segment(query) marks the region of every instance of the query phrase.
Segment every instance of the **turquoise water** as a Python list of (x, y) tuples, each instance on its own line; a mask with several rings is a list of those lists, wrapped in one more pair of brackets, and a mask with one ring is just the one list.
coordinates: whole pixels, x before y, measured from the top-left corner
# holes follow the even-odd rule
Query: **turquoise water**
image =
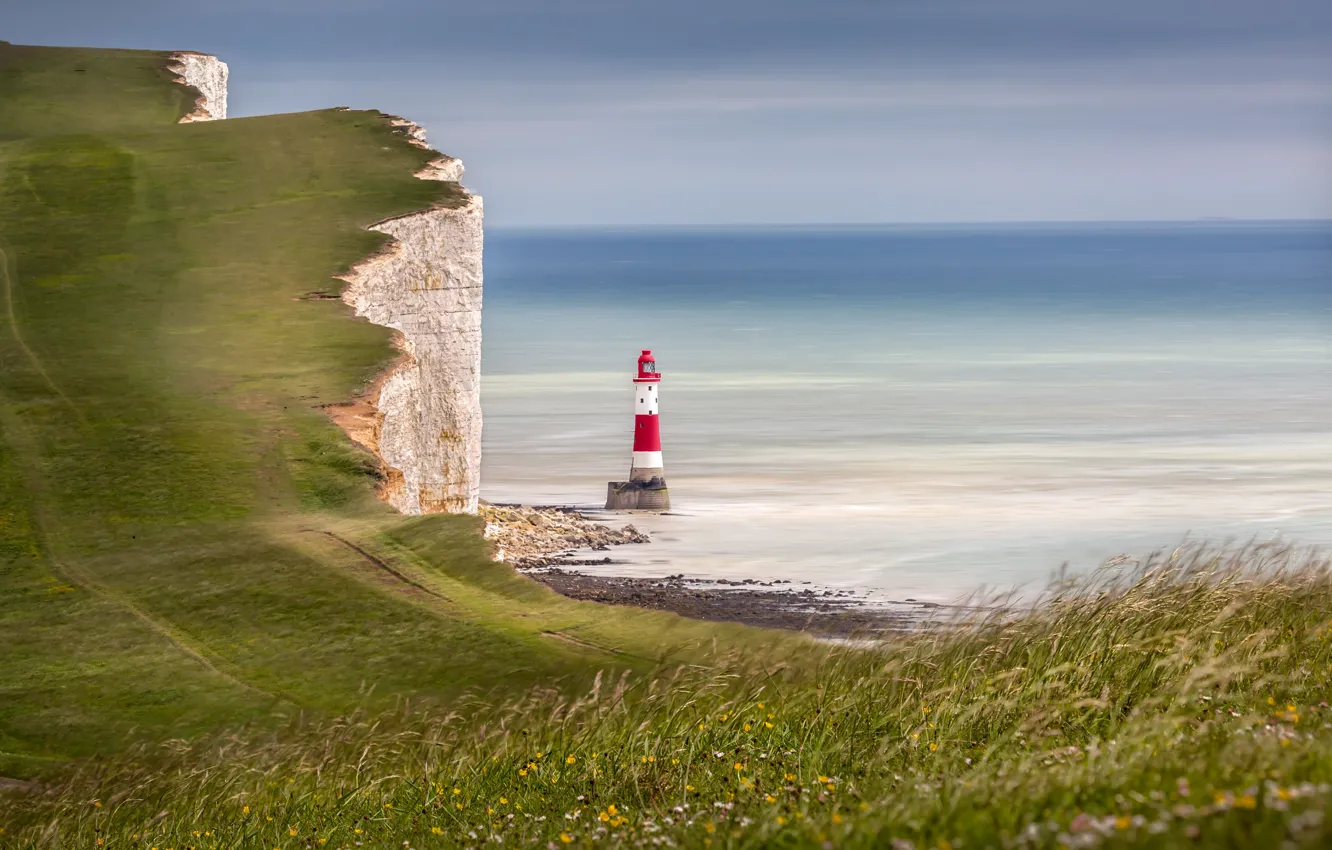
[(1323, 546), (1332, 539), (1332, 224), (1214, 224), (1197, 225), (531, 233), (488, 234), (483, 399), (486, 420), (482, 496), (490, 500), (601, 506), (607, 482), (628, 472), (632, 418), (630, 371), (640, 348), (653, 348), (661, 368), (663, 446), (675, 513), (634, 521), (654, 533), (653, 544), (619, 550), (609, 573), (793, 579), (864, 590), (882, 598), (951, 601), (977, 590), (1040, 586), (1062, 563), (1084, 570), (1119, 554), (1139, 555), (1196, 538), (1218, 541), (1280, 538)]

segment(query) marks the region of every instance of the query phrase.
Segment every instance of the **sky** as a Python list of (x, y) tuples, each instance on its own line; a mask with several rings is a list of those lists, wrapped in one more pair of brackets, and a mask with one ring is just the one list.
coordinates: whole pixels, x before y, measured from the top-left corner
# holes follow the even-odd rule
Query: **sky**
[(231, 67), (230, 108), (233, 117), (343, 105), (401, 114), (425, 126), (435, 147), (465, 161), (468, 187), (485, 195), (488, 225), (522, 227), (1140, 220), (1223, 218), (1332, 218), (1332, 1), (1299, 0), (670, 0), (0, 0), (0, 38), (16, 43), (196, 50), (221, 56)]

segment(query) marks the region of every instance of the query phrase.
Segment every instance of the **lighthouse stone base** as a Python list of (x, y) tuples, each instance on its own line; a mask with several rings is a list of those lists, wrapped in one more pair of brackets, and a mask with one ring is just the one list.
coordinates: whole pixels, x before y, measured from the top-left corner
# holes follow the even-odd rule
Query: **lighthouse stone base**
[(622, 511), (634, 510), (641, 511), (668, 511), (670, 507), (669, 492), (664, 479), (660, 477), (652, 477), (645, 480), (634, 476), (634, 480), (626, 482), (608, 482), (608, 493), (605, 510)]

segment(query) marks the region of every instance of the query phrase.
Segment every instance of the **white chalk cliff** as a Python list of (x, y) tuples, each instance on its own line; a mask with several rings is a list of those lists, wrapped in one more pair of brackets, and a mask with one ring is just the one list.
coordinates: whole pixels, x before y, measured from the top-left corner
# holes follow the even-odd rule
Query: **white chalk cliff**
[(228, 65), (214, 56), (191, 52), (179, 52), (171, 55), (168, 70), (178, 75), (177, 82), (197, 89), (201, 95), (196, 101), (194, 110), (180, 119), (180, 123), (190, 123), (198, 121), (221, 120), (227, 118), (227, 97)]
[[(482, 197), (461, 190), (449, 203), (372, 224), (370, 228), (394, 237), (384, 250), (358, 264), (342, 278), (347, 284), (341, 297), (359, 316), (397, 331), (402, 358), (357, 402), (329, 410), (353, 439), (380, 457), (386, 477), (379, 495), (404, 514), (476, 512), (478, 507), (482, 420), (480, 402), (483, 212)], [(194, 111), (180, 120), (184, 123), (227, 118), (227, 65), (213, 56), (185, 52), (173, 54), (168, 68), (201, 93)], [(464, 173), (460, 160), (439, 154), (415, 174), (416, 178), (457, 183)], [(430, 149), (423, 128), (403, 118), (388, 121), (419, 148)]]
[[(341, 296), (362, 317), (400, 332), (398, 343), (405, 355), (369, 395), (373, 412), (358, 425), (341, 416), (336, 417), (356, 440), (377, 453), (387, 470), (381, 496), (404, 514), (476, 512), (478, 506), (482, 416), (480, 404), (483, 208), (481, 197), (465, 193), (461, 202), (384, 220), (370, 227), (395, 238), (385, 251), (360, 263), (343, 278), (348, 284)], [(416, 174), (417, 178), (457, 182), (464, 172), (460, 160), (440, 155)], [(427, 147), (423, 129), (402, 119), (393, 119), (419, 147)]]

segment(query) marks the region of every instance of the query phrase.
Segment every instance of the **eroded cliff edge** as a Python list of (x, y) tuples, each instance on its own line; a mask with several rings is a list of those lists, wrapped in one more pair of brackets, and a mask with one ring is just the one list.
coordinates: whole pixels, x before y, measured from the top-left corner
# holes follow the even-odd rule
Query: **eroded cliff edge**
[[(459, 197), (449, 204), (382, 221), (370, 227), (394, 237), (388, 247), (340, 278), (348, 283), (341, 296), (359, 316), (397, 331), (402, 357), (357, 406), (335, 413), (334, 417), (355, 440), (379, 456), (387, 477), (380, 496), (405, 514), (475, 512), (478, 507), (482, 420), (480, 402), (483, 215), (482, 197), (461, 190)], [(440, 155), (415, 175), (420, 178), (458, 183), (464, 171), (460, 160)], [(427, 149), (424, 130), (410, 122), (396, 118), (391, 122), (405, 131), (414, 144)]]
[[(476, 512), (478, 507), (482, 423), (480, 393), (483, 220), (483, 199), (461, 188), (462, 162), (439, 154), (414, 176), (459, 184), (449, 200), (431, 208), (379, 222), (369, 227), (393, 237), (387, 247), (340, 277), (347, 285), (340, 296), (360, 317), (394, 330), (402, 357), (357, 402), (328, 409), (353, 440), (378, 456), (385, 472), (380, 496), (404, 514)], [(181, 119), (181, 123), (226, 119), (228, 68), (217, 56), (181, 51), (171, 55), (168, 69), (178, 75), (178, 81), (199, 91), (194, 110)], [(391, 115), (385, 118), (417, 147), (430, 150), (424, 130), (412, 122)]]
[(227, 118), (227, 89), (229, 70), (227, 65), (215, 56), (192, 52), (176, 52), (169, 57), (168, 70), (178, 75), (176, 82), (195, 88), (200, 94), (195, 103), (195, 109), (180, 119), (180, 123), (190, 123), (198, 121), (221, 120)]

